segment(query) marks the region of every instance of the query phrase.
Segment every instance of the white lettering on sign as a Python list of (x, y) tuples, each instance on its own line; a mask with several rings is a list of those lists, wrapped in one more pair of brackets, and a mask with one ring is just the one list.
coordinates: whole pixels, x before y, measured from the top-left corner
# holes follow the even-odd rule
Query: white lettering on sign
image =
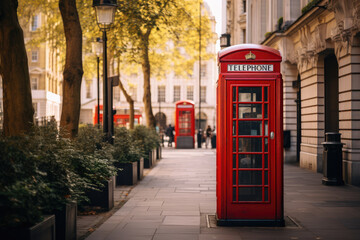
[(190, 105), (178, 105), (177, 108), (191, 108), (194, 106)]
[(239, 72), (244, 72), (242, 71), (251, 72), (271, 72), (274, 70), (274, 66), (271, 64), (257, 64), (259, 65), (251, 64), (228, 64), (227, 69), (230, 72), (238, 71)]

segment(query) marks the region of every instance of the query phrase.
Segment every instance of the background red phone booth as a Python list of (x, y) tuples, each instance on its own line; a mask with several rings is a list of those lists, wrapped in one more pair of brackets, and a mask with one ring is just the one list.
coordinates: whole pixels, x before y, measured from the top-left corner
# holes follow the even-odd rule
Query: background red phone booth
[(179, 101), (174, 104), (176, 104), (175, 127), (175, 147), (178, 148), (194, 148), (195, 142), (195, 128), (194, 103), (191, 101)]
[(264, 46), (252, 44), (243, 44), (227, 48), (220, 51), (218, 57), (220, 72), (217, 87), (217, 225), (245, 225), (284, 226), (283, 208), (283, 101), (282, 78), (280, 72), (281, 55), (277, 50)]

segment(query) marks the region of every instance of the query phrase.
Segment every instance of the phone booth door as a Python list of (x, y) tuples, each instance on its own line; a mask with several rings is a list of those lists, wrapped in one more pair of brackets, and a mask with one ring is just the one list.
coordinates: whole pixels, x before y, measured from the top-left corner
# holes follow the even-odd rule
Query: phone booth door
[(179, 120), (179, 131), (178, 135), (181, 136), (191, 136), (191, 126), (192, 122), (191, 111), (189, 110), (185, 110), (179, 109), (179, 114), (178, 112)]
[(276, 215), (276, 192), (275, 142), (274, 138), (275, 126), (275, 79), (273, 80), (259, 81), (253, 82), (255, 80), (227, 81), (227, 92), (232, 94), (227, 94), (227, 112), (230, 116), (227, 123), (228, 129), (226, 129), (228, 137), (232, 139), (232, 144), (227, 144), (227, 162), (226, 166), (227, 184), (227, 217), (231, 219), (259, 219), (259, 215), (263, 219), (273, 219)]

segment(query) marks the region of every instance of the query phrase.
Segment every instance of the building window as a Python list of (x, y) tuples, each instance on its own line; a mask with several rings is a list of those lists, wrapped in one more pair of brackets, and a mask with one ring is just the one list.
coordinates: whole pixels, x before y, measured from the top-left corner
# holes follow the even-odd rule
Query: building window
[(243, 0), (243, 13), (246, 13), (246, 0)]
[(36, 15), (32, 17), (31, 24), (31, 31), (36, 31), (39, 27), (39, 17), (40, 16)]
[(180, 100), (181, 92), (181, 87), (179, 86), (174, 86), (174, 97), (173, 101), (176, 102)]
[(38, 88), (38, 78), (36, 77), (32, 77), (31, 80), (31, 89), (33, 90), (37, 90)]
[(120, 88), (118, 87), (114, 87), (113, 90), (113, 101), (115, 101), (119, 102), (120, 100)]
[(92, 98), (92, 94), (91, 90), (92, 80), (86, 80), (86, 98)]
[(207, 65), (205, 64), (201, 64), (201, 77), (205, 77), (206, 75)]
[(192, 86), (187, 86), (187, 100), (194, 100), (194, 87)]
[(165, 86), (158, 86), (158, 102), (165, 102)]
[(132, 86), (131, 86), (129, 91), (132, 98), (134, 102), (137, 102), (137, 88)]
[(243, 43), (246, 43), (246, 29), (242, 29), (242, 31)]
[(206, 101), (206, 86), (201, 86), (201, 92), (200, 101), (203, 103), (207, 102)]
[(38, 62), (38, 51), (32, 51), (31, 58), (32, 62)]

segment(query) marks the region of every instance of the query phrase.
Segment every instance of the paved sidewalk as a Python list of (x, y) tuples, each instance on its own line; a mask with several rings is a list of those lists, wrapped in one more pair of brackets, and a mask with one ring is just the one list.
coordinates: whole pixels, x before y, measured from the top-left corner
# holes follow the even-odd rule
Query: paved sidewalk
[(180, 150), (172, 149), (163, 149), (163, 158), (136, 187), (132, 189), (125, 204), (87, 238), (89, 240), (191, 240), (204, 240), (217, 239), (221, 240), (248, 239), (337, 239), (360, 239), (360, 189), (352, 186), (333, 187), (321, 185), (322, 175), (308, 171), (292, 165), (285, 165), (285, 213), (287, 226), (282, 228), (258, 227), (217, 227), (212, 220), (216, 210), (215, 193), (216, 182), (215, 169), (215, 151), (211, 149)]

